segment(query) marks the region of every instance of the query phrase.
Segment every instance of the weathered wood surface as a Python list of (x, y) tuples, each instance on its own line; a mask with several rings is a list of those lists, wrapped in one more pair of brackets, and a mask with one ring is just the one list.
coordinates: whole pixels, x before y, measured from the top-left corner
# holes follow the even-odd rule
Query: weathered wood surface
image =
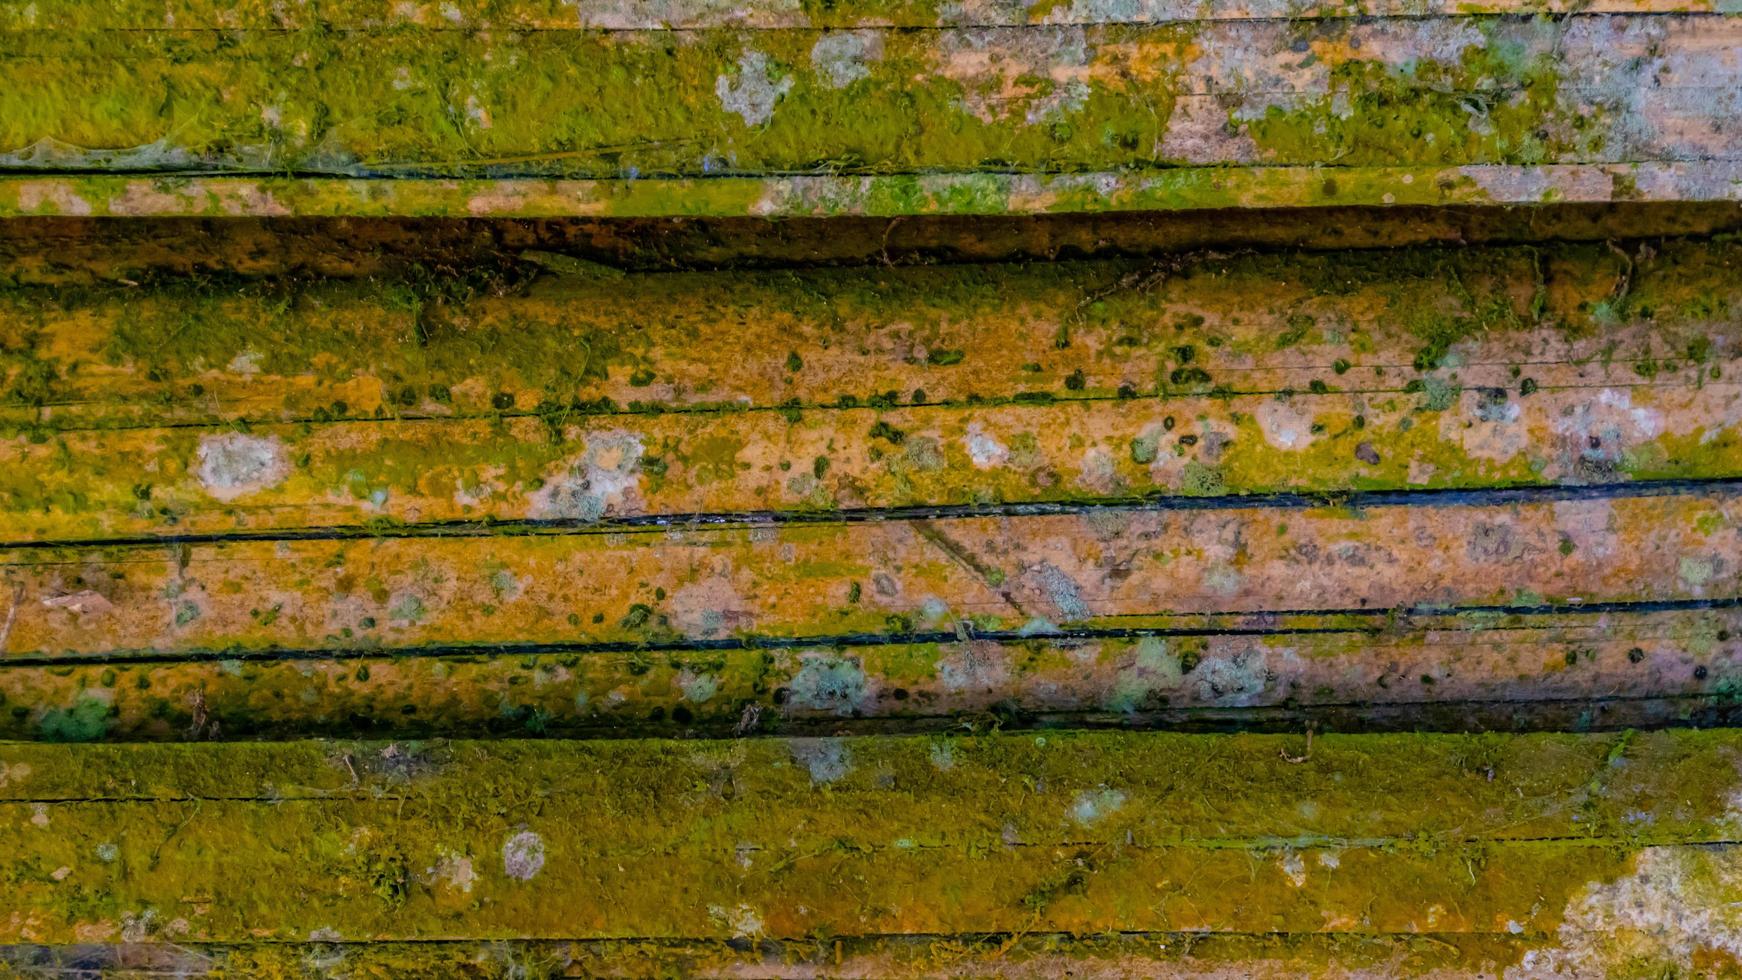
[(14, 428), (0, 443), (0, 504), (6, 544), (492, 521), (568, 522), (876, 512), (883, 509), (1134, 500), (1162, 496), (1543, 486), (1740, 477), (1736, 246), (1691, 240), (1660, 247), (1576, 246), (1208, 257), (1179, 261), (812, 271), (669, 273), (587, 279), (593, 268), (534, 255), (561, 273), (295, 287), (19, 289), (0, 306), (0, 418)]
[[(482, 8), (368, 5), (341, 15), (260, 6), (127, 4), (89, 23), (62, 4), (27, 5), (0, 28), (0, 163), (26, 173), (0, 182), (0, 214), (177, 214), (726, 215), (990, 213), (1360, 204), (1530, 203), (1559, 200), (1734, 200), (1738, 181), (1734, 135), (1742, 71), (1734, 56), (1742, 26), (1725, 14), (1626, 3), (1629, 12), (1559, 17), (1550, 6), (1501, 4), (1455, 15), (1414, 4), (1283, 12), (1258, 3), (1217, 15), (1159, 5), (957, 6), (959, 17), (919, 5), (815, 16), (795, 5), (723, 14), (717, 4), (662, 10), (525, 3)], [(174, 175), (165, 180), (117, 174), (138, 169)]]
[[(1742, 294), (1738, 296), (1742, 7), (1657, 0), (1292, 3), (588, 0), (314, 3), (37, 0), (0, 6), (0, 218), (0, 316), (0, 975), (419, 976), (1742, 976), (1742, 728), (1742, 702)], [(93, 232), (115, 215), (189, 219)]]
[(621, 275), (549, 252), (440, 277), (11, 290), (0, 306), (1, 419), (13, 428), (0, 442), (0, 687), (7, 735), (85, 738), (324, 733), (822, 731), (976, 723), (1583, 728), (1732, 718), (1739, 628), (1736, 246), (1720, 239), (1665, 242), (1314, 254), (1244, 254), (1047, 264)]
[[(1235, 737), (1101, 734), (675, 742), (297, 743), (188, 746), (4, 746), (0, 853), (14, 913), (0, 925), (7, 940), (37, 943), (227, 943), (493, 939), (798, 942), (849, 944), (961, 932), (1019, 935), (1211, 932), (1235, 940), (1274, 932), (1446, 937), (1449, 962), (1542, 977), (1556, 969), (1638, 976), (1692, 959), (1714, 972), (1735, 971), (1736, 799), (1742, 751), (1733, 732), (1668, 732), (1633, 736), (1418, 736)], [(1337, 976), (1334, 954), (1298, 967)]]
[(1693, 610), (1648, 613), (1416, 616), (1395, 622), (1247, 625), (1226, 618), (1196, 627), (1012, 638), (923, 637), (920, 642), (693, 646), (652, 645), (630, 650), (559, 644), (478, 651), (336, 649), (253, 656), (238, 651), (60, 659), (13, 654), (0, 668), (0, 734), (13, 738), (163, 740), (318, 734), (401, 733), (412, 735), (584, 733), (609, 738), (648, 732), (680, 735), (958, 729), (1002, 725), (1163, 727), (1190, 730), (1570, 730), (1697, 723), (1734, 723), (1742, 717), (1735, 679), (1742, 668), (1742, 617), (1735, 610)]
[(443, 645), (461, 649), (507, 644), (696, 642), (757, 635), (803, 641), (960, 629), (1005, 633), (1130, 626), (1203, 616), (1382, 615), (1388, 610), (1517, 611), (1705, 605), (1730, 601), (1742, 590), (1741, 533), (1734, 491), (1511, 503), (1383, 504), (1355, 509), (1102, 510), (1084, 514), (976, 517), (754, 528), (651, 528), (628, 533), (232, 541), (0, 552), (0, 565), (15, 595), (6, 651), (44, 656), (153, 651), (254, 651)]
[(922, 721), (961, 711), (1112, 723), (1178, 718), (1230, 723), (1346, 718), (1396, 726), (1406, 704), (1423, 704), (1417, 724), (1450, 727), (1660, 723), (1722, 709), (1733, 701), (1738, 644), (1735, 497), (1703, 494), (1510, 504), (1072, 515), (612, 534), (243, 542), (13, 553), (7, 561), (10, 730), (53, 737), (196, 737), (217, 732), (328, 730), (351, 719), (379, 730), (597, 729), (642, 723), (713, 731), (823, 725), (829, 717)]

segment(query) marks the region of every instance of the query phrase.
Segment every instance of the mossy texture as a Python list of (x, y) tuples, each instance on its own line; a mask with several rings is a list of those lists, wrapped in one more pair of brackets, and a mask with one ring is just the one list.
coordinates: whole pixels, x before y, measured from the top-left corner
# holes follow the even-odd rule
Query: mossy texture
[[(493, 938), (805, 941), (844, 940), (843, 954), (865, 949), (853, 938), (977, 930), (1005, 934), (1175, 932), (1265, 933), (1465, 934), (1492, 937), (1491, 955), (1622, 966), (1697, 953), (1720, 969), (1734, 960), (1714, 934), (1657, 933), (1649, 920), (1606, 920), (1605, 895), (1637, 887), (1647, 916), (1732, 902), (1732, 810), (1740, 754), (1732, 732), (1598, 736), (1324, 736), (1305, 749), (1299, 737), (1070, 734), (717, 742), (296, 743), (283, 745), (5, 747), (1, 811), (11, 827), (0, 860), (21, 915), (6, 930), (11, 941), (224, 943)], [(1642, 873), (1674, 867), (1679, 890), (1659, 891)]]
[[(476, 29), (453, 19), (351, 30), (316, 19), (296, 29), (14, 29), (0, 67), (0, 147), (14, 166), (37, 171), (145, 170), (365, 176), (608, 178), (604, 195), (668, 195), (666, 213), (790, 212), (795, 196), (822, 211), (1027, 210), (1107, 197), (1095, 180), (1054, 188), (998, 180), (996, 175), (1099, 174), (1129, 169), (1270, 164), (1348, 169), (1322, 192), (1333, 197), (1385, 176), (1363, 167), (1500, 166), (1500, 174), (1441, 174), (1432, 185), (1502, 186), (1528, 166), (1657, 163), (1722, 156), (1736, 97), (1715, 81), (1735, 73), (1706, 34), (1735, 30), (1727, 20), (1698, 16), (1506, 17), (1219, 21), (890, 30), (517, 31)], [(125, 211), (207, 196), (197, 188), (133, 183), (135, 201), (93, 196), (67, 184), (24, 182), (14, 190), (20, 210)], [(1253, 195), (1219, 193), (1213, 169), (1137, 192), (1148, 201), (1181, 194), (1194, 206), (1253, 202)], [(514, 209), (523, 189), (477, 185), (462, 192), (472, 213)], [(808, 185), (759, 178), (801, 173), (907, 176), (909, 180)], [(754, 176), (759, 180), (699, 182), (634, 189), (640, 177)], [(261, 190), (239, 187), (229, 198), (243, 207), (262, 207)], [(1689, 117), (1666, 130), (1659, 119)]]
[(15, 542), (477, 520), (603, 519), (770, 510), (804, 515), (879, 508), (1153, 499), (1162, 496), (1608, 483), (1637, 478), (1722, 478), (1737, 474), (1738, 348), (1726, 331), (1735, 305), (1733, 244), (1693, 240), (1631, 250), (1602, 246), (1286, 254), (1150, 264), (1132, 261), (891, 269), (629, 274), (607, 280), (514, 263), (480, 273), (302, 285), (267, 282), (79, 290), (27, 287), (0, 294), (0, 419), (14, 428), (0, 445), (0, 497)]
[(1360, 508), (1129, 509), (1058, 514), (738, 527), (501, 535), (382, 536), (358, 540), (254, 540), (21, 550), (5, 555), (13, 613), (7, 652), (52, 658), (99, 654), (423, 649), (468, 653), (549, 643), (659, 645), (736, 642), (771, 636), (799, 646), (862, 634), (898, 639), (924, 633), (966, 637), (976, 630), (1047, 635), (1065, 628), (1112, 628), (1153, 622), (1196, 623), (1200, 617), (1470, 610), (1487, 613), (1700, 605), (1735, 593), (1742, 574), (1731, 490), (1678, 489), (1635, 496), (1419, 505), (1407, 500)]
[(658, 645), (628, 653), (577, 648), (539, 653), (484, 650), (468, 655), (405, 651), (283, 657), (240, 651), (217, 659), (13, 664), (0, 670), (0, 737), (52, 740), (190, 740), (256, 737), (481, 734), (537, 736), (640, 733), (694, 736), (1078, 725), (1299, 730), (1310, 724), (1331, 730), (1567, 729), (1702, 722), (1736, 717), (1742, 651), (1727, 640), (1742, 635), (1742, 616), (1732, 611), (1668, 612), (1594, 617), (1562, 614), (1417, 615), (1402, 623), (1375, 617), (1292, 616), (1259, 634), (1182, 635), (1157, 622), (1152, 636), (990, 639), (699, 650)]
[[(44, 216), (1, 231), (0, 354), (0, 740), (0, 834), (0, 971), (269, 977), (806, 976), (1742, 976), (1742, 731), (1612, 729), (1742, 718), (1742, 398), (1734, 240), (1605, 240), (1620, 208), (1583, 228), (1593, 243), (1153, 256), (1162, 232), (1045, 231), (1021, 214), (1276, 209), (1328, 208), (1733, 199), (1742, 21), (1674, 0), (1286, 3), (702, 0), (206, 1), (33, 2), (0, 8), (0, 217)], [(596, 218), (589, 226), (348, 224), (349, 256), (292, 237), (314, 215)], [(94, 246), (84, 219), (145, 215), (239, 218), (188, 253), (144, 224)], [(956, 264), (911, 264), (897, 225), (922, 215), (1002, 216), (1002, 238), (971, 222), (912, 235)], [(621, 219), (734, 218), (660, 225), (637, 245)], [(1545, 236), (1531, 214), (1488, 237)], [(1487, 726), (1583, 734), (1431, 734)], [(1157, 724), (1289, 735), (1145, 732)], [(1404, 239), (1458, 238), (1428, 218)], [(425, 227), (459, 244), (403, 247)], [(1299, 241), (1278, 224), (1240, 243)], [(759, 239), (774, 269), (732, 251)], [(1319, 244), (1386, 239), (1370, 227)]]

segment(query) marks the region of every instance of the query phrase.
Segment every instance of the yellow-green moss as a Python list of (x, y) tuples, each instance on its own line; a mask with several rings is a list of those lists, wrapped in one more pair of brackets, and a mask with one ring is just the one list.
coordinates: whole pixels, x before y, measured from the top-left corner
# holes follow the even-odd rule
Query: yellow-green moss
[[(1282, 163), (1313, 159), (1350, 167), (1482, 161), (1526, 165), (1602, 153), (1607, 125), (1587, 105), (1561, 98), (1561, 80), (1579, 67), (1564, 62), (1553, 39), (1558, 28), (1550, 21), (1537, 21), (1522, 31), (1505, 22), (1474, 20), (1471, 26), (1483, 36), (1468, 42), (1454, 58), (1413, 57), (1396, 64), (1355, 52), (1337, 54), (1330, 72), (1329, 92), (1306, 106), (1272, 106), (1252, 119), (1234, 115), (1268, 158)], [(1326, 180), (1343, 186), (1350, 180), (1335, 174)]]
[[(6, 938), (38, 942), (145, 940), (192, 942), (542, 938), (608, 939), (630, 929), (672, 939), (786, 939), (954, 931), (1307, 933), (1324, 929), (1327, 912), (1377, 935), (1432, 927), (1450, 933), (1552, 935), (1586, 890), (1632, 873), (1639, 847), (1686, 858), (1716, 896), (1728, 849), (1703, 845), (1727, 838), (1738, 751), (1733, 732), (1587, 736), (1320, 736), (1304, 754), (1301, 738), (1051, 733), (1018, 736), (680, 742), (307, 743), (282, 745), (6, 747), (0, 816), (9, 826), (0, 871), (31, 915)], [(598, 887), (612, 888), (613, 903), (574, 903)]]

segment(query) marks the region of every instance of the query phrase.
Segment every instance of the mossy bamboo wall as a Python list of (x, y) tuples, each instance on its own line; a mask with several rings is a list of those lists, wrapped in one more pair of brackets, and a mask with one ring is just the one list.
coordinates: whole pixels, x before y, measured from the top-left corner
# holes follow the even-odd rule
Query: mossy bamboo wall
[(0, 10), (0, 975), (287, 977), (766, 976), (1742, 977), (1742, 587), (1742, 268), (1736, 10), (1687, 2), (1039, 3), (580, 2), (308, 3), (36, 0)]

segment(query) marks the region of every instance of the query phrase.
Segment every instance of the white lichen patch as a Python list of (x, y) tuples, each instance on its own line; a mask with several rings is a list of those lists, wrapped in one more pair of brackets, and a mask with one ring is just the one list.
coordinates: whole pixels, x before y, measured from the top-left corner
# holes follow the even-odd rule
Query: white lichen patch
[(1742, 965), (1742, 904), (1735, 900), (1742, 891), (1742, 856), (1731, 848), (1649, 847), (1638, 853), (1632, 873), (1613, 881), (1592, 883), (1566, 905), (1558, 932), (1559, 946), (1527, 952), (1521, 962), (1506, 971), (1506, 980), (1549, 980), (1555, 978), (1606, 976), (1625, 966), (1629, 975), (1684, 976), (1690, 963), (1719, 960)]
[(955, 759), (953, 745), (949, 740), (932, 742), (929, 752), (930, 762), (934, 768), (941, 772), (951, 771), (955, 765)]
[(1044, 596), (1056, 611), (1058, 620), (1065, 622), (1080, 621), (1091, 617), (1092, 610), (1084, 599), (1079, 584), (1062, 570), (1049, 562), (1040, 562), (1026, 570), (1024, 577), (1030, 586)]
[(686, 0), (682, 3), (673, 3), (669, 0), (559, 0), (560, 4), (573, 10), (579, 27), (623, 31), (648, 28), (650, 24), (673, 30), (716, 24), (743, 24), (749, 26), (776, 26), (785, 22), (783, 15), (800, 13), (798, 0), (789, 0), (768, 4), (747, 4), (739, 0)]
[(825, 652), (801, 654), (800, 666), (789, 686), (788, 706), (799, 709), (832, 713), (844, 717), (857, 714), (873, 706), (875, 702), (875, 685), (868, 677), (858, 657)]
[(1199, 420), (1198, 444), (1189, 450), (1180, 445), (1174, 433), (1160, 425), (1149, 427), (1128, 447), (1135, 462), (1148, 461), (1150, 481), (1157, 487), (1194, 493), (1217, 493), (1215, 467), (1236, 436), (1235, 430), (1226, 423), (1211, 419)]
[(291, 469), (283, 443), (275, 436), (264, 437), (232, 432), (220, 435), (202, 437), (198, 447), (195, 474), (206, 493), (221, 501), (231, 501), (251, 493), (277, 486), (287, 478)]
[(77, 592), (45, 597), (41, 600), (43, 607), (53, 609), (64, 609), (80, 616), (100, 615), (112, 611), (114, 607), (113, 603), (103, 595), (93, 590), (82, 590)]
[(1629, 390), (1605, 388), (1586, 400), (1562, 407), (1549, 422), (1559, 452), (1544, 474), (1551, 478), (1572, 478), (1594, 481), (1611, 478), (1626, 466), (1631, 451), (1660, 435), (1664, 429), (1662, 414), (1654, 409), (1634, 405)]
[(578, 458), (569, 461), (530, 498), (529, 516), (535, 519), (562, 519), (597, 521), (608, 515), (630, 511), (640, 506), (640, 465), (645, 449), (640, 437), (624, 431), (614, 430), (589, 435), (586, 448)]
[(986, 432), (978, 422), (968, 424), (963, 444), (973, 465), (979, 469), (987, 469), (1007, 464), (1009, 458), (1009, 450), (1004, 444)]
[(748, 905), (742, 904), (732, 908), (716, 905), (709, 905), (709, 916), (718, 923), (731, 930), (734, 938), (742, 939), (759, 937), (765, 932), (765, 926), (762, 917), (755, 909)]
[(1126, 794), (1120, 790), (1102, 786), (1092, 790), (1087, 790), (1080, 793), (1074, 799), (1069, 812), (1070, 819), (1081, 826), (1090, 826), (1122, 808), (1126, 801)]
[(92, 214), (93, 206), (89, 201), (82, 197), (63, 180), (44, 179), (40, 180), (27, 180), (14, 185), (14, 192), (17, 198), (19, 212), (24, 214), (39, 213), (73, 216), (83, 216)]
[(882, 33), (870, 30), (852, 30), (825, 33), (813, 46), (811, 52), (811, 64), (833, 89), (841, 89), (870, 75), (869, 64), (881, 58), (883, 50)]
[(980, 690), (997, 693), (1002, 692), (1010, 679), (1010, 669), (1007, 655), (1000, 644), (980, 641), (970, 641), (957, 645), (953, 651), (936, 662), (937, 675), (942, 686), (948, 691)]
[(853, 769), (848, 749), (844, 742), (837, 738), (796, 738), (788, 741), (789, 750), (795, 761), (806, 768), (813, 783), (820, 784), (832, 783), (846, 776)]
[(936, 48), (935, 74), (961, 85), (960, 109), (989, 124), (1019, 118), (1029, 124), (1050, 122), (1082, 108), (1088, 100), (1092, 70), (1086, 33), (1081, 27), (970, 30), (944, 32)]
[(1614, 554), (1618, 546), (1614, 505), (1612, 501), (1604, 499), (1557, 501), (1552, 505), (1556, 530), (1569, 542), (1575, 553), (1592, 558), (1606, 558)]
[(1170, 651), (1165, 640), (1158, 637), (1144, 637), (1136, 644), (1128, 664), (1119, 670), (1101, 703), (1109, 710), (1126, 713), (1160, 706), (1166, 703), (1169, 694), (1179, 688), (1184, 677), (1181, 660)]
[(1459, 447), (1466, 454), (1474, 458), (1497, 462), (1508, 462), (1532, 447), (1530, 429), (1523, 419), (1522, 401), (1500, 388), (1471, 388), (1459, 393), (1456, 409), (1441, 413), (1439, 425), (1440, 439)]
[(673, 592), (664, 610), (673, 628), (692, 639), (706, 639), (719, 637), (735, 631), (754, 627), (755, 609), (740, 594), (729, 577), (730, 567), (722, 562), (715, 574), (685, 586)]
[(1298, 888), (1305, 886), (1307, 878), (1305, 861), (1300, 854), (1291, 851), (1283, 854), (1279, 862), (1280, 869), (1293, 887)]
[(390, 619), (399, 624), (414, 625), (423, 621), (428, 615), (428, 605), (419, 594), (408, 592), (391, 594), (387, 611)]
[(921, 620), (928, 625), (936, 625), (950, 615), (950, 608), (945, 601), (935, 596), (929, 596), (922, 601), (919, 607), (919, 615)]
[(718, 692), (719, 683), (717, 677), (712, 674), (685, 669), (678, 674), (676, 682), (683, 699), (688, 702), (699, 704), (711, 700)]
[(0, 788), (6, 787), (15, 783), (21, 783), (29, 778), (33, 770), (32, 766), (26, 762), (6, 763), (0, 762)]
[(1152, 0), (1074, 0), (1068, 5), (1041, 4), (1032, 0), (1026, 5), (1032, 17), (1035, 7), (1050, 7), (1040, 23), (1085, 24), (1122, 23), (1153, 16), (1153, 8), (1161, 6)]
[(1244, 575), (1231, 562), (1219, 560), (1211, 563), (1205, 570), (1201, 578), (1201, 584), (1210, 593), (1231, 598), (1239, 593), (1244, 584)]
[(461, 893), (470, 893), (477, 880), (477, 875), (470, 858), (458, 852), (444, 851), (435, 864), (426, 870), (426, 878), (433, 883), (450, 890)]
[(1438, 471), (1438, 466), (1426, 460), (1412, 459), (1407, 470), (1406, 480), (1410, 486), (1423, 486), (1432, 482)]
[(1202, 703), (1228, 707), (1239, 707), (1251, 704), (1264, 693), (1271, 680), (1268, 651), (1260, 647), (1248, 647), (1226, 653), (1218, 653), (1204, 657), (1187, 677), (1196, 700)]
[(1283, 450), (1305, 449), (1315, 439), (1312, 430), (1313, 418), (1304, 401), (1291, 398), (1268, 399), (1254, 412), (1261, 431), (1266, 441), (1275, 448)]
[(120, 934), (121, 941), (128, 943), (143, 943), (157, 932), (157, 909), (147, 908), (138, 913), (123, 913)]
[(479, 129), (486, 130), (493, 128), (493, 120), (488, 108), (476, 95), (468, 95), (465, 106), (465, 115), (468, 121)]
[(226, 364), (226, 370), (235, 373), (247, 376), (257, 375), (262, 369), (261, 354), (251, 349), (240, 351)]
[(539, 835), (529, 830), (520, 832), (507, 839), (502, 848), (503, 870), (509, 877), (522, 881), (530, 880), (542, 870), (546, 859), (545, 843)]
[(795, 81), (788, 75), (775, 76), (774, 67), (767, 55), (759, 51), (747, 50), (739, 58), (737, 75), (722, 74), (716, 78), (715, 92), (723, 108), (742, 117), (746, 125), (754, 127), (765, 125), (771, 120), (776, 104), (792, 87)]
[(497, 599), (501, 601), (510, 601), (521, 595), (524, 590), (525, 583), (506, 568), (499, 568), (490, 575), (489, 581), (492, 591)]
[(1018, 630), (1018, 635), (1025, 637), (1054, 635), (1062, 632), (1061, 627), (1043, 617), (1035, 616), (1028, 619)]
[(1081, 487), (1094, 493), (1106, 495), (1120, 493), (1127, 489), (1125, 483), (1119, 474), (1115, 460), (1105, 449), (1091, 448), (1085, 451), (1076, 484)]
[(1697, 593), (1703, 591), (1705, 586), (1724, 571), (1725, 563), (1722, 557), (1715, 555), (1682, 556), (1678, 562), (1678, 578), (1683, 585)]

